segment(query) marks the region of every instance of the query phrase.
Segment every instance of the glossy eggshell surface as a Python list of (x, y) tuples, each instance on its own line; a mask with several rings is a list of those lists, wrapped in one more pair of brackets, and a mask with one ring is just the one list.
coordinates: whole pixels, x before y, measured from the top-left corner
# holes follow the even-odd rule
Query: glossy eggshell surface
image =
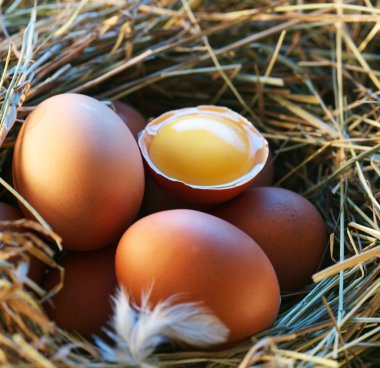
[(115, 101), (114, 104), (116, 112), (126, 125), (127, 125), (135, 139), (137, 141), (138, 137), (138, 133), (144, 129), (147, 123), (147, 121), (136, 109), (129, 105), (120, 101)]
[(272, 263), (278, 277), (282, 291), (297, 291), (310, 282), (312, 274), (317, 271), (318, 266), (321, 261), (327, 240), (325, 224), (317, 209), (307, 199), (296, 193), (285, 189), (272, 187), (262, 187), (250, 189), (238, 197), (211, 210), (211, 213), (233, 224), (251, 236), (264, 251)]
[(278, 313), (280, 298), (278, 282), (273, 268), (265, 254), (249, 236), (231, 224), (208, 214), (191, 210), (180, 209), (156, 213), (141, 219), (130, 227), (123, 236), (119, 243), (116, 254), (116, 273), (119, 284), (139, 303), (141, 295), (152, 287), (150, 302), (154, 304), (173, 295), (179, 295), (178, 301), (187, 301), (200, 302), (211, 310), (230, 330), (228, 342), (238, 341), (265, 329), (272, 325)]
[[(89, 252), (72, 252), (65, 256), (60, 263), (65, 269), (63, 288), (52, 298), (53, 306), (46, 304), (45, 309), (50, 318), (61, 328), (72, 332), (76, 331), (86, 338), (90, 338), (92, 334), (99, 334), (102, 327), (107, 327), (107, 322), (111, 319), (112, 307), (111, 297), (114, 293), (116, 289), (116, 280), (114, 268), (114, 263), (115, 247), (111, 246), (103, 249)], [(46, 290), (50, 290), (59, 283), (59, 273), (55, 270), (47, 276), (43, 286)]]
[[(218, 106), (199, 106), (197, 107), (187, 108), (171, 111), (160, 116), (152, 120), (140, 134), (138, 142), (149, 173), (158, 185), (171, 194), (187, 202), (199, 205), (212, 205), (224, 202), (240, 194), (252, 184), (263, 168), (268, 158), (268, 143), (257, 129), (245, 118), (233, 111), (227, 108)], [(244, 141), (248, 142), (249, 151), (246, 152), (247, 157), (252, 155), (254, 164), (251, 169), (247, 172), (242, 173), (240, 177), (233, 181), (216, 185), (196, 185), (165, 174), (160, 168), (155, 165), (151, 157), (150, 149), (155, 138), (165, 126), (180, 121), (185, 120), (188, 115), (190, 120), (199, 115), (204, 122), (209, 118), (211, 123), (215, 119), (216, 120), (230, 121), (231, 125), (239, 131), (244, 133)], [(225, 152), (214, 152), (212, 146), (210, 149), (209, 157), (198, 157), (200, 152), (192, 151), (197, 145), (191, 145), (192, 149), (188, 149), (185, 141), (183, 145), (183, 152), (186, 152), (187, 159), (193, 156), (195, 157), (194, 161), (191, 166), (196, 167), (202, 159), (206, 161)], [(203, 148), (208, 144), (200, 144)], [(195, 133), (193, 137), (198, 137)]]
[[(114, 111), (100, 102), (90, 97), (77, 94), (62, 94), (50, 98), (41, 103), (28, 117), (17, 139), (14, 153), (13, 168), (14, 183), (17, 190), (42, 216), (63, 239), (63, 246), (68, 249), (91, 250), (115, 243), (134, 219), (142, 202), (144, 190), (144, 172), (142, 160), (138, 147), (130, 131)], [(31, 215), (24, 209), (26, 216)]]

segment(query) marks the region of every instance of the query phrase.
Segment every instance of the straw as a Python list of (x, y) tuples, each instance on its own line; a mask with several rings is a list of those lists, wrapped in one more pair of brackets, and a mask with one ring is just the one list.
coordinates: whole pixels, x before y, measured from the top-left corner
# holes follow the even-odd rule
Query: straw
[[(88, 1), (84, 0), (67, 2), (15, 0), (2, 2), (0, 51), (2, 66), (0, 84), (0, 134), (1, 138), (0, 169), (4, 171), (21, 124), (38, 103), (52, 95), (68, 92), (85, 93), (106, 101), (126, 98), (149, 118), (179, 107), (214, 103), (227, 106), (243, 114), (261, 129), (271, 146), (276, 170), (276, 184), (303, 194), (317, 206), (326, 221), (330, 238), (330, 250), (310, 283), (294, 295), (284, 295), (280, 314), (272, 327), (232, 346), (210, 351), (195, 348), (146, 351), (130, 337), (115, 338), (111, 344), (84, 340), (68, 331), (61, 331), (43, 312), (43, 302), (62, 287), (61, 281), (53, 290), (45, 291), (25, 275), (32, 256), (60, 271), (62, 280), (63, 270), (56, 262), (60, 240), (41, 216), (1, 177), (3, 199), (14, 195), (38, 220), (0, 224), (0, 365), (13, 367), (119, 367), (128, 365), (120, 347), (130, 344), (140, 353), (138, 365), (147, 367), (206, 366), (211, 367), (290, 366), (305, 367), (380, 366), (378, 351), (380, 335), (379, 193), (380, 173), (380, 58), (378, 54), (378, 41), (380, 11), (372, 1), (335, 1), (327, 2), (246, 0), (218, 2), (175, 0), (137, 2), (130, 0)], [(111, 336), (117, 335), (112, 326), (108, 326)], [(164, 330), (157, 330), (157, 336), (166, 336)], [(148, 307), (142, 312), (152, 313)]]

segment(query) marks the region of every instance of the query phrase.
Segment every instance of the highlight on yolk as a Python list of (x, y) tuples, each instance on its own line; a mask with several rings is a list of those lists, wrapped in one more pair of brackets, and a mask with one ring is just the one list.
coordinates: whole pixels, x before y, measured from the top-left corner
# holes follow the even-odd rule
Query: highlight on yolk
[(255, 152), (248, 132), (240, 123), (222, 116), (203, 114), (190, 114), (180, 116), (161, 126), (152, 140), (149, 150), (149, 157), (155, 166), (168, 177), (193, 185), (207, 186), (212, 185), (219, 185), (231, 182), (240, 178), (249, 172), (255, 166)]

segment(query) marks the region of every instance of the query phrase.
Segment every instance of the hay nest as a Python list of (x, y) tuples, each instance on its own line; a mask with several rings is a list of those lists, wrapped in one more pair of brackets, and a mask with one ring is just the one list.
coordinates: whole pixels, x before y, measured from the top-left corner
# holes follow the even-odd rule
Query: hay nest
[[(144, 351), (136, 360), (126, 346), (94, 344), (59, 330), (44, 314), (41, 304), (47, 293), (25, 276), (31, 254), (52, 267), (57, 267), (49, 241), (59, 243), (59, 239), (40, 218), (40, 224), (24, 220), (1, 224), (0, 273), (0, 366), (46, 367), (61, 366), (73, 367), (206, 365), (212, 367), (236, 366), (301, 367), (380, 366), (379, 348), (380, 332), (379, 198), (380, 170), (380, 62), (379, 49), (380, 11), (376, 2), (342, 0), (329, 3), (319, 1), (247, 0), (242, 1), (170, 0), (126, 1), (122, 0), (56, 1), (4, 0), (1, 5), (1, 30), (0, 51), (2, 64), (1, 91), (0, 165), (4, 176), (10, 162), (12, 149), (20, 124), (35, 105), (49, 96), (68, 91), (88, 94), (106, 101), (126, 98), (149, 117), (180, 107), (204, 104), (226, 105), (245, 115), (259, 127), (271, 144), (277, 169), (277, 184), (306, 195), (321, 211), (329, 227), (330, 244), (323, 267), (314, 277), (314, 283), (295, 296), (284, 296), (281, 313), (274, 327), (231, 348), (217, 352), (191, 351)], [(4, 188), (1, 199), (17, 193), (1, 178)], [(8, 262), (16, 254), (18, 262)]]

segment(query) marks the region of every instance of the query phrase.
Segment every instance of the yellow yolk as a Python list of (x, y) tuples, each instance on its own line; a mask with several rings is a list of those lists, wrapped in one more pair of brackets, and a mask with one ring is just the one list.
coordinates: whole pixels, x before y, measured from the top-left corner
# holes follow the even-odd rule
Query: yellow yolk
[(231, 182), (247, 174), (253, 167), (255, 163), (255, 153), (248, 132), (237, 122), (225, 118), (209, 115), (192, 114), (180, 117), (168, 123), (161, 127), (152, 141), (149, 150), (149, 156), (154, 165), (165, 175), (192, 185), (218, 185)]

